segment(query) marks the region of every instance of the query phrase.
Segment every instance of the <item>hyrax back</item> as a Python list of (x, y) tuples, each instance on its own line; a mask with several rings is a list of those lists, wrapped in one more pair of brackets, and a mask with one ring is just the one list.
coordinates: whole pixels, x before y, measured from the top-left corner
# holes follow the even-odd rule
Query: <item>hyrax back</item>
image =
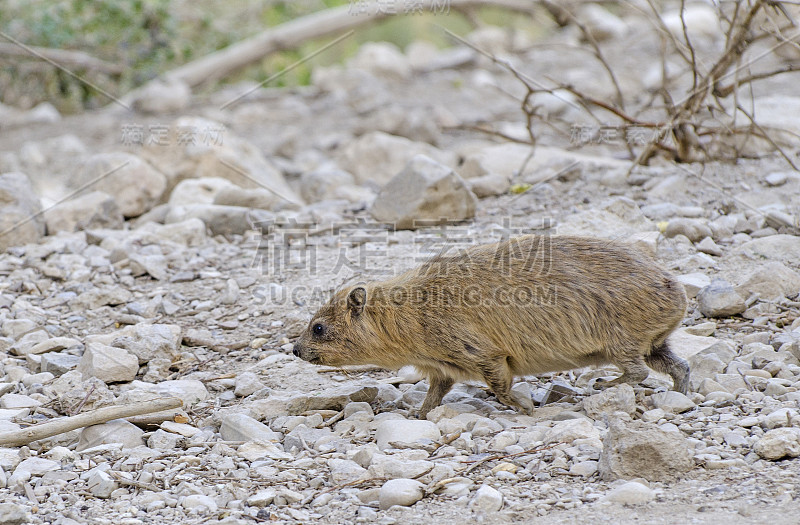
[(648, 377), (648, 367), (671, 375), (675, 390), (686, 392), (689, 378), (689, 365), (670, 351), (666, 339), (681, 323), (687, 306), (683, 287), (648, 257), (624, 243), (573, 236), (530, 236), (474, 247), (454, 256), (441, 256), (392, 279), (344, 288), (316, 313), (294, 347), (294, 354), (312, 363), (330, 365), (373, 364), (392, 369), (411, 364), (427, 376), (430, 386), (420, 414), (422, 418), (439, 403), (457, 380), (483, 379), (501, 402), (519, 407), (509, 394), (513, 377), (608, 363), (618, 365), (623, 375), (609, 384), (637, 383)]

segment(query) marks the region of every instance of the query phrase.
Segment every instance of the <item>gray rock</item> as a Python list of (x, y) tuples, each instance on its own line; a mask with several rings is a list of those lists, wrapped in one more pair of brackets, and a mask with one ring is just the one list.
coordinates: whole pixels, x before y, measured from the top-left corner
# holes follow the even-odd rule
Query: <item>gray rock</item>
[(12, 172), (0, 174), (0, 233), (0, 252), (4, 252), (9, 246), (18, 246), (37, 241), (45, 234), (45, 222), (41, 214), (41, 204), (28, 177), (21, 173)]
[(634, 505), (647, 503), (653, 500), (655, 496), (654, 491), (648, 487), (636, 481), (631, 481), (613, 489), (599, 501), (627, 505)]
[(475, 495), (469, 504), (470, 508), (481, 510), (488, 513), (497, 512), (503, 507), (503, 496), (499, 491), (487, 485), (483, 485), (476, 491)]
[(753, 449), (761, 458), (769, 460), (777, 460), (786, 457), (796, 457), (800, 456), (800, 430), (796, 428), (779, 428), (766, 432), (755, 444)]
[(216, 513), (218, 509), (218, 505), (212, 497), (202, 494), (193, 494), (185, 497), (181, 502), (181, 506), (188, 511), (195, 513), (206, 514), (212, 514)]
[(307, 411), (328, 410), (342, 410), (349, 402), (364, 402), (371, 403), (376, 397), (378, 390), (377, 386), (367, 385), (346, 385), (326, 390), (310, 395), (296, 396), (289, 399), (285, 410), (292, 414), (300, 414)]
[(282, 434), (273, 431), (266, 425), (245, 414), (229, 414), (222, 419), (222, 423), (220, 427), (220, 435), (224, 440), (233, 441), (280, 441)]
[(373, 416), (374, 414), (373, 410), (370, 404), (365, 402), (352, 402), (347, 404), (344, 408), (344, 412), (343, 417), (346, 419), (355, 414), (364, 413), (368, 414), (369, 416)]
[(72, 348), (80, 347), (81, 343), (75, 339), (67, 337), (55, 337), (42, 342), (35, 345), (26, 351), (25, 354), (43, 354), (49, 352), (54, 352)]
[(258, 375), (253, 372), (244, 372), (236, 377), (235, 384), (235, 388), (234, 392), (236, 396), (242, 397), (246, 397), (263, 388), (266, 386), (261, 381)]
[[(167, 191), (171, 192), (178, 183), (185, 179), (216, 177), (225, 179), (242, 188), (267, 188), (283, 196), (291, 202), (303, 204), (288, 185), (280, 172), (269, 162), (265, 159), (259, 148), (235, 134), (221, 123), (198, 117), (181, 117), (169, 124), (167, 136), (161, 141), (153, 141), (145, 145), (141, 150), (140, 155), (157, 169), (166, 175), (168, 180)], [(194, 134), (195, 140), (181, 140), (181, 135), (188, 131)]]
[(114, 332), (103, 334), (90, 335), (85, 340), (87, 344), (97, 343), (123, 349), (136, 356), (140, 365), (148, 363), (151, 359), (158, 358), (176, 359), (180, 355), (182, 336), (182, 328), (176, 325), (139, 323), (139, 324), (127, 326)]
[(665, 233), (666, 237), (671, 238), (677, 235), (683, 235), (693, 242), (697, 242), (707, 237), (712, 237), (712, 230), (706, 225), (705, 221), (697, 219), (681, 218), (677, 218), (669, 221)]
[(707, 317), (727, 317), (739, 314), (745, 311), (746, 307), (744, 300), (733, 288), (728, 282), (720, 279), (715, 279), (710, 285), (705, 287), (698, 293), (697, 298), (700, 310), (703, 315)]
[[(216, 203), (217, 196), (226, 191), (233, 191), (242, 189), (227, 179), (218, 177), (203, 177), (183, 180), (177, 184), (171, 192), (168, 204), (173, 208), (182, 206), (186, 206), (206, 204), (224, 204), (222, 203)], [(227, 206), (232, 204), (225, 203)]]
[(681, 413), (693, 409), (696, 405), (685, 395), (679, 392), (673, 391), (656, 393), (652, 395), (651, 398), (656, 408), (659, 408), (672, 413)]
[(353, 185), (355, 180), (352, 174), (348, 172), (335, 167), (326, 165), (315, 170), (304, 173), (300, 178), (301, 196), (308, 202), (318, 202), (326, 200), (333, 200), (341, 198), (337, 191), (338, 187)]
[(113, 347), (94, 342), (87, 344), (83, 356), (79, 362), (77, 370), (81, 373), (84, 379), (94, 377), (106, 383), (132, 381), (138, 372), (139, 364), (137, 357), (124, 349)]
[(599, 441), (600, 433), (590, 420), (580, 416), (579, 418), (556, 422), (553, 427), (548, 430), (543, 437), (544, 444), (560, 442), (565, 443), (570, 443), (577, 439), (595, 439)]
[(118, 488), (116, 481), (105, 471), (97, 470), (87, 479), (87, 487), (92, 494), (93, 495), (98, 498), (105, 499), (109, 498), (114, 490)]
[(431, 471), (435, 467), (435, 463), (421, 458), (427, 457), (427, 453), (423, 451), (413, 450), (406, 450), (402, 452), (404, 453), (388, 455), (377, 453), (373, 454), (368, 469), (372, 477), (395, 479), (400, 478), (411, 478), (415, 479)]
[(59, 470), (62, 467), (60, 462), (39, 457), (31, 457), (21, 461), (14, 470), (13, 475), (19, 478), (26, 475), (33, 476), (40, 476), (48, 472)]
[(77, 230), (96, 229), (121, 229), (123, 224), (123, 217), (119, 207), (114, 198), (105, 192), (94, 191), (61, 203), (45, 211), (44, 215), (47, 226), (47, 231), (50, 236), (62, 231), (72, 232)]
[(391, 442), (409, 443), (413, 443), (418, 440), (429, 439), (437, 442), (441, 437), (441, 433), (436, 424), (431, 421), (423, 420), (415, 420), (393, 419), (382, 422), (378, 425), (376, 433), (376, 441), (380, 450), (385, 450), (392, 447)]
[(619, 411), (624, 412), (630, 415), (634, 414), (636, 407), (635, 393), (632, 387), (627, 384), (621, 385), (609, 388), (598, 394), (592, 395), (583, 399), (582, 406), (584, 410), (590, 418), (595, 419), (602, 418), (603, 414), (610, 414)]
[(354, 481), (366, 477), (367, 470), (354, 461), (350, 460), (332, 458), (327, 462), (331, 475), (331, 481), (337, 485)]
[(650, 481), (671, 480), (688, 472), (695, 465), (686, 440), (681, 433), (665, 431), (653, 424), (640, 421), (624, 421), (614, 418), (609, 421), (609, 429), (604, 438), (598, 466), (601, 477), (606, 480), (640, 478)]
[(185, 441), (184, 437), (178, 434), (167, 432), (161, 429), (158, 429), (149, 436), (147, 440), (147, 446), (152, 449), (164, 451), (171, 450), (178, 448), (181, 443)]
[(393, 479), (385, 482), (381, 487), (379, 495), (379, 502), (381, 510), (386, 510), (395, 505), (404, 506), (411, 506), (422, 498), (424, 494), (424, 486), (420, 481), (409, 479)]
[(411, 67), (406, 58), (398, 47), (388, 42), (368, 42), (361, 46), (357, 54), (347, 62), (348, 67), (364, 70), (379, 78), (395, 81), (409, 78), (411, 74)]
[(762, 300), (773, 300), (800, 293), (800, 275), (780, 262), (772, 261), (757, 267), (736, 290), (742, 297), (748, 297), (752, 294), (759, 294)]
[(92, 190), (103, 192), (113, 197), (124, 217), (138, 217), (152, 208), (158, 203), (166, 189), (167, 177), (138, 156), (124, 152), (110, 152), (93, 155), (84, 164), (69, 180), (71, 188), (76, 190), (90, 184)]
[[(333, 436), (331, 429), (326, 427), (322, 428), (311, 428), (303, 424), (299, 424), (288, 433), (284, 440), (284, 449), (290, 451), (294, 448), (300, 451), (306, 450), (306, 446), (311, 448), (315, 448), (317, 442), (323, 439), (327, 439)], [(303, 443), (307, 444), (304, 447)]]
[(115, 443), (122, 443), (124, 449), (131, 449), (139, 446), (143, 444), (143, 431), (135, 425), (125, 420), (119, 419), (105, 423), (84, 428), (81, 432), (79, 441), (76, 450), (80, 451), (89, 448), (104, 444)]
[(455, 166), (457, 163), (455, 154), (443, 151), (423, 142), (415, 142), (408, 139), (377, 131), (365, 134), (344, 147), (341, 154), (337, 160), (339, 165), (354, 176), (358, 184), (370, 183), (381, 187), (388, 183), (391, 178), (403, 169), (416, 155), (424, 155), (445, 166)]
[(181, 81), (173, 79), (165, 80), (155, 79), (144, 86), (136, 92), (132, 102), (133, 107), (139, 111), (150, 114), (159, 114), (179, 112), (184, 109), (190, 104), (192, 93), (190, 87), (185, 83)]
[(156, 384), (146, 383), (138, 381), (133, 381), (134, 390), (129, 390), (119, 397), (121, 402), (125, 395), (130, 395), (135, 391), (143, 398), (151, 399), (155, 396), (166, 397), (175, 397), (182, 400), (184, 408), (189, 407), (198, 402), (208, 399), (209, 393), (202, 381), (194, 379), (177, 380), (163, 381)]
[(31, 522), (31, 516), (25, 506), (9, 503), (0, 503), (0, 524), (5, 525), (20, 525)]
[(202, 220), (213, 235), (240, 235), (254, 228), (255, 224), (268, 222), (274, 219), (274, 215), (270, 212), (264, 210), (234, 206), (226, 206), (211, 204), (191, 205), (172, 207), (165, 218), (167, 224), (185, 221), (196, 218)]
[(7, 409), (31, 408), (41, 406), (42, 403), (26, 395), (7, 393), (0, 397), (0, 408)]
[(788, 177), (786, 172), (772, 172), (765, 176), (764, 180), (768, 186), (778, 187), (786, 183)]
[(696, 249), (700, 252), (710, 255), (717, 256), (721, 256), (723, 252), (721, 248), (717, 245), (711, 237), (705, 237), (699, 242), (695, 244)]
[(246, 189), (231, 185), (231, 186), (220, 189), (214, 197), (212, 204), (220, 205), (269, 210), (278, 209), (286, 202), (277, 195), (264, 188), (254, 188)]
[(772, 261), (779, 261), (785, 264), (790, 265), (796, 264), (796, 261), (800, 260), (800, 237), (786, 234), (780, 234), (761, 238), (746, 242), (734, 251), (755, 260), (763, 258)]
[(379, 221), (393, 223), (397, 229), (414, 229), (425, 225), (440, 224), (444, 222), (464, 220), (474, 216), (478, 201), (461, 178), (451, 169), (425, 156), (415, 156), (407, 166), (384, 186), (370, 209), (372, 216)]

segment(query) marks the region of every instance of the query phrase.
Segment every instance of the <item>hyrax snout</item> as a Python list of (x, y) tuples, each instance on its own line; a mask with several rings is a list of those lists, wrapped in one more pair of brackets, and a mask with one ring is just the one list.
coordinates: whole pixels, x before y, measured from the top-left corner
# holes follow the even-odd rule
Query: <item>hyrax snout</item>
[(622, 376), (607, 384), (638, 383), (649, 375), (648, 367), (671, 375), (675, 390), (685, 393), (689, 382), (689, 365), (670, 350), (666, 337), (680, 325), (686, 310), (684, 288), (650, 258), (625, 243), (573, 236), (539, 236), (529, 235), (494, 244), (476, 246), (452, 256), (440, 256), (392, 279), (342, 288), (314, 316), (294, 347), (295, 355), (314, 364), (334, 366), (372, 364), (391, 369), (413, 364), (429, 380), (429, 389), (419, 414), (423, 419), (457, 381), (476, 379), (485, 381), (501, 403), (520, 407), (509, 394), (513, 377), (611, 363), (622, 369)]

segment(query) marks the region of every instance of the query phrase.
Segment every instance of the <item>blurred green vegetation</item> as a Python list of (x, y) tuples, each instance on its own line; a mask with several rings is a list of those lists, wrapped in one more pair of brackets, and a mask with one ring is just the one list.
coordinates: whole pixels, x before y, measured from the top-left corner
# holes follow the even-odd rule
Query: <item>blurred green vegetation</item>
[[(122, 94), (173, 68), (287, 21), (323, 9), (351, 4), (350, 0), (255, 0), (240, 2), (224, 2), (205, 0), (0, 0), (0, 31), (27, 45), (82, 51), (96, 58), (123, 66), (123, 72), (117, 75), (77, 69), (73, 71), (91, 83), (111, 93)], [(14, 57), (0, 57), (0, 102), (26, 108), (47, 100), (66, 113), (107, 104), (107, 98), (85, 83), (45, 62)], [(399, 16), (357, 30), (356, 35), (273, 81), (272, 86), (302, 85), (309, 84), (312, 66), (339, 62), (354, 54), (363, 42), (379, 40), (392, 42), (402, 48), (418, 38), (428, 40), (440, 46), (450, 45), (439, 25), (462, 34), (472, 29), (470, 23), (454, 11), (446, 16), (431, 14)], [(225, 82), (249, 80), (260, 82), (323, 45), (326, 41), (308, 42), (297, 49), (274, 54), (229, 78)], [(481, 19), (500, 25), (513, 24), (512, 16), (496, 10), (482, 10)], [(0, 34), (0, 43), (10, 41)]]

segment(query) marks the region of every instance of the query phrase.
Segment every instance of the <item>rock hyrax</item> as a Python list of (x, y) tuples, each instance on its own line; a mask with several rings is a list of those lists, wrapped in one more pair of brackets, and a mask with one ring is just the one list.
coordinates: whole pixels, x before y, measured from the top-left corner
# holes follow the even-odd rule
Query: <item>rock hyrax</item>
[(410, 271), (384, 281), (345, 287), (317, 312), (294, 346), (294, 354), (311, 363), (330, 366), (373, 364), (393, 370), (411, 364), (427, 377), (430, 386), (419, 414), (423, 418), (438, 404), (456, 381), (483, 379), (501, 403), (519, 407), (509, 392), (514, 377), (608, 363), (618, 366), (623, 375), (605, 384), (639, 383), (649, 375), (648, 367), (671, 375), (675, 390), (685, 393), (689, 380), (689, 365), (670, 350), (666, 337), (680, 325), (687, 305), (683, 287), (646, 255), (624, 243), (576, 236), (540, 236), (528, 235), (493, 244), (475, 246), (453, 256), (439, 256)]

